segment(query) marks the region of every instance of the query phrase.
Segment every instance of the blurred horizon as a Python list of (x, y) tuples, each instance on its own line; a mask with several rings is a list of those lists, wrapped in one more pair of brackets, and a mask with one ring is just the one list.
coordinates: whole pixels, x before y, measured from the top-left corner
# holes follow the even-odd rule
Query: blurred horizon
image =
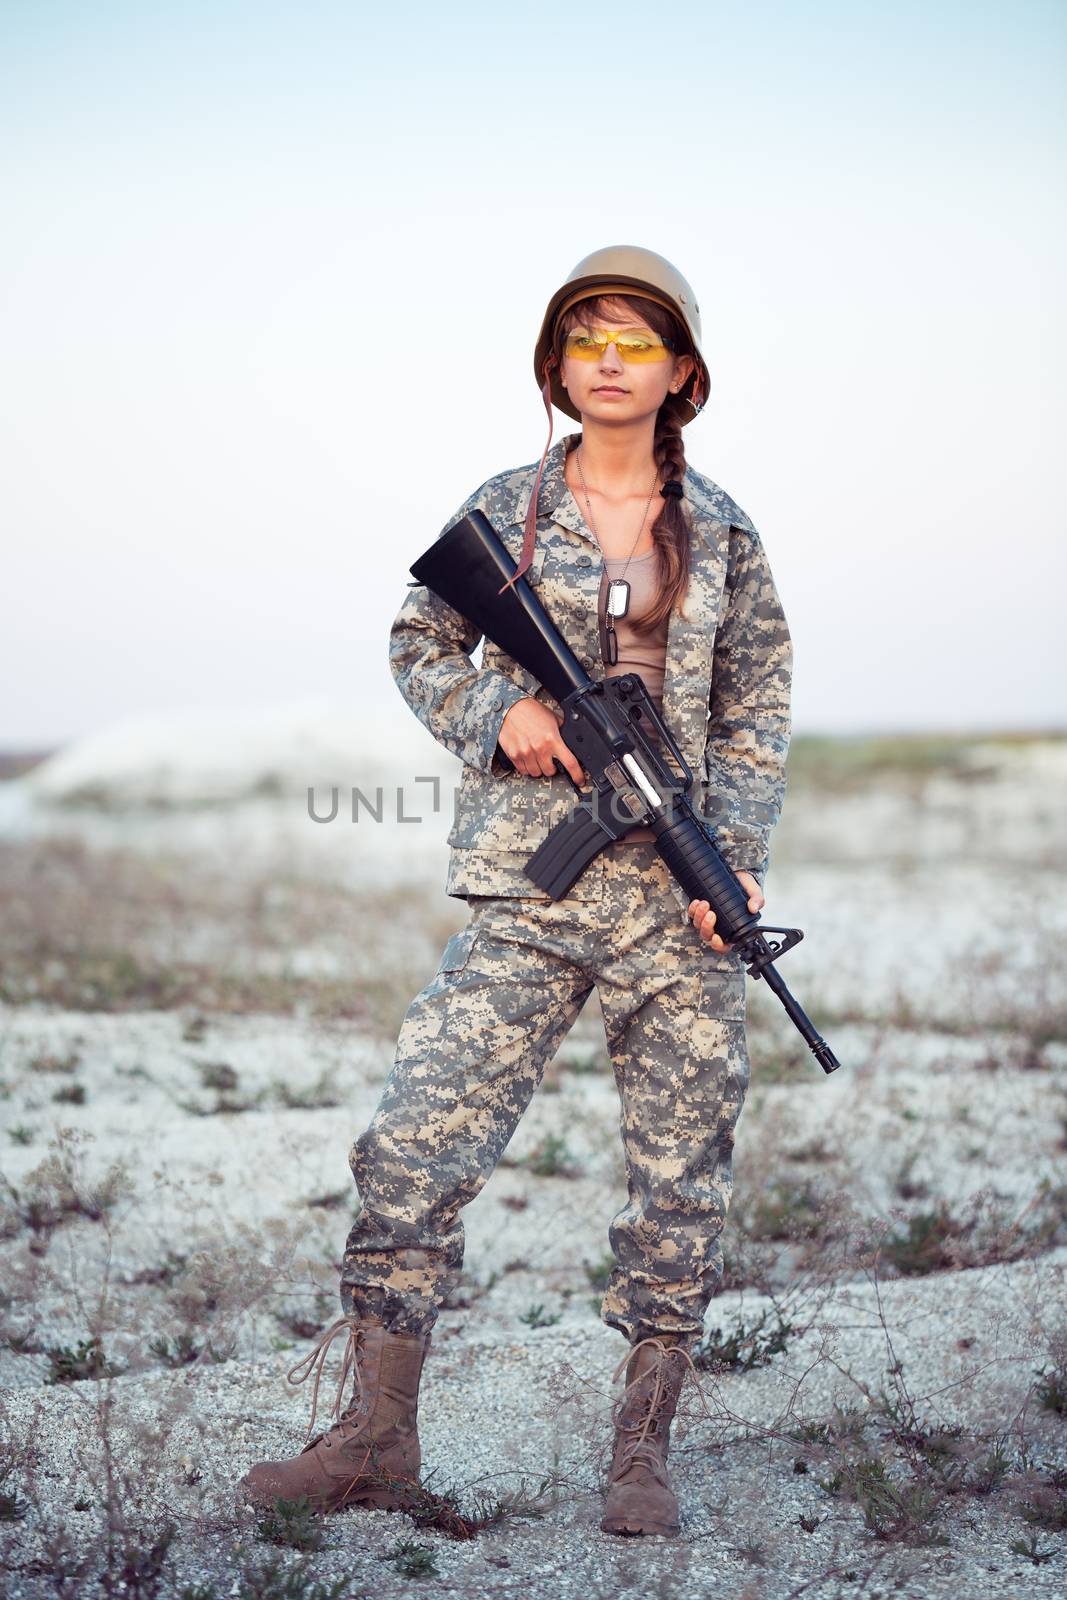
[[(791, 772), (801, 763), (807, 775), (822, 745), (853, 746), (870, 762), (905, 768), (915, 761), (951, 765), (956, 752), (986, 745), (1051, 745), (1067, 740), (1067, 724), (1043, 726), (935, 727), (921, 728), (895, 727), (835, 729), (806, 729), (792, 734), (789, 757)], [(165, 733), (168, 722), (187, 723), (182, 733), (194, 735), (183, 754), (194, 762), (203, 759), (205, 751), (195, 748), (196, 716), (203, 708), (168, 707), (165, 712), (120, 718), (81, 737), (53, 744), (25, 742), (0, 743), (0, 782), (19, 776), (65, 751), (98, 744), (110, 759), (109, 738), (120, 730), (152, 729)], [(424, 731), (421, 737), (414, 717), (410, 727), (403, 723), (404, 731), (430, 755), (438, 754), (443, 764), (462, 765)], [(292, 743), (293, 719), (279, 716), (278, 756)], [(264, 707), (256, 708), (258, 745), (252, 765), (264, 756)], [(183, 751), (174, 749), (174, 768), (181, 768)], [(394, 748), (387, 757), (395, 769), (397, 757)], [(158, 760), (158, 751), (152, 750), (145, 761)], [(204, 730), (210, 726), (205, 712)], [(403, 755), (411, 756), (410, 746)]]

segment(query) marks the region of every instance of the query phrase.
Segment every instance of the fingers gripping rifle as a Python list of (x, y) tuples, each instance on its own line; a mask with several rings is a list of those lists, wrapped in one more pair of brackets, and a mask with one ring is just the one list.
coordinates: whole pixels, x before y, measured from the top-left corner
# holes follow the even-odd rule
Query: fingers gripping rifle
[[(596, 681), (589, 677), (523, 578), (501, 593), (516, 565), (483, 513), (476, 510), (450, 527), (410, 569), (413, 575), (533, 675), (557, 701), (565, 715), (559, 734), (592, 779), (588, 794), (567, 775), (580, 798), (566, 819), (554, 828), (526, 864), (526, 875), (555, 901), (561, 898), (605, 845), (645, 822), (652, 828), (658, 853), (691, 900), (706, 900), (716, 915), (716, 928), (725, 942), (735, 945), (752, 978), (763, 979), (780, 1000), (825, 1073), (841, 1065), (777, 972), (776, 960), (803, 939), (802, 930), (759, 926), (759, 916), (748, 911), (747, 895), (688, 800), (693, 774), (637, 673)], [(677, 776), (661, 757), (659, 740), (681, 770)]]

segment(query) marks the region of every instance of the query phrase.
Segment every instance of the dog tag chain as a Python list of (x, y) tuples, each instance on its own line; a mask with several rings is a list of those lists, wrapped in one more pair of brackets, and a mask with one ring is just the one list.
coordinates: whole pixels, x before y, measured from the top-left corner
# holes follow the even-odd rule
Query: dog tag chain
[[(600, 621), (600, 630), (602, 655), (605, 665), (615, 665), (618, 661), (618, 641), (614, 623), (616, 618), (625, 617), (628, 613), (630, 597), (630, 583), (623, 577), (609, 579), (604, 614)], [(595, 526), (587, 487), (582, 470), (579, 447), (575, 454), (575, 462), (586, 503), (589, 527), (603, 556), (603, 550)], [(625, 573), (644, 528), (658, 479), (658, 472), (656, 473), (634, 542), (623, 569)]]

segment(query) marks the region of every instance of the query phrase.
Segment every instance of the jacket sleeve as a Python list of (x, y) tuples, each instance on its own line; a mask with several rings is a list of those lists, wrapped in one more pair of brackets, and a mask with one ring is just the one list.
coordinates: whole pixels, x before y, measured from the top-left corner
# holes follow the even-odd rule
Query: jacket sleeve
[(791, 732), (790, 705), (793, 651), (788, 627), (761, 540), (754, 530), (732, 526), (723, 615), (715, 640), (705, 761), (708, 789), (704, 815), (713, 828), (718, 848), (732, 868), (750, 871), (762, 887), (769, 860), (769, 835), (779, 816), (785, 793), (787, 755)]
[[(513, 768), (502, 763), (497, 745), (500, 726), (509, 709), (529, 693), (496, 671), (476, 667), (469, 658), (483, 636), (479, 630), (422, 584), (411, 587), (392, 625), (389, 640), (389, 663), (392, 676), (409, 707), (437, 741), (467, 764), (500, 778)], [(480, 504), (481, 489), (470, 496), (441, 530), (440, 538), (453, 524)]]

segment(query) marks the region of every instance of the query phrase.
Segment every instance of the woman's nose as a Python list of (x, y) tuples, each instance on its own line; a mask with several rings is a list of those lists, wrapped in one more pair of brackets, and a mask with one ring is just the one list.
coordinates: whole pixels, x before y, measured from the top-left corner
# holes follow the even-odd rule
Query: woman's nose
[(601, 357), (600, 365), (614, 372), (621, 370), (622, 362), (614, 343), (608, 343)]

